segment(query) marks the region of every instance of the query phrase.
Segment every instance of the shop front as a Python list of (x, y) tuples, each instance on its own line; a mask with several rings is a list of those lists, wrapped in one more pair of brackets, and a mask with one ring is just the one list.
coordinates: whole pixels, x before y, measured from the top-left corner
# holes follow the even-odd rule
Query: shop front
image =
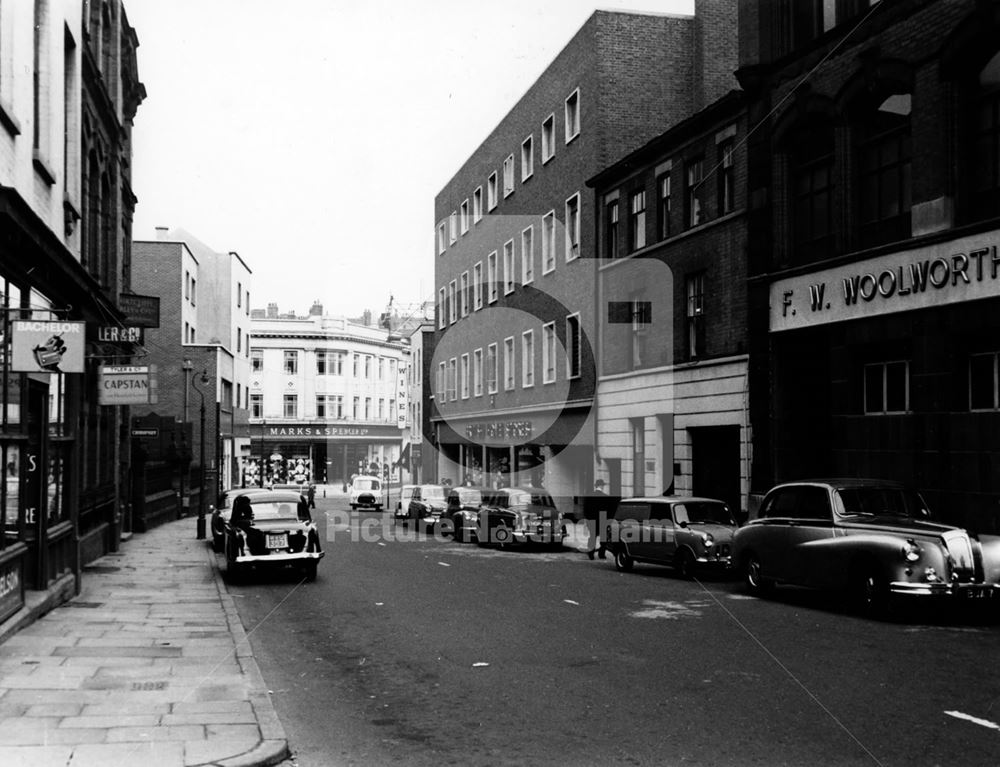
[(994, 231), (960, 237), (938, 237), (930, 244), (780, 280), (770, 286), (770, 335), (772, 390), (772, 457), (776, 482), (813, 476), (873, 477), (900, 481), (918, 487), (938, 516), (981, 532), (1000, 533), (1000, 388), (1000, 232)]

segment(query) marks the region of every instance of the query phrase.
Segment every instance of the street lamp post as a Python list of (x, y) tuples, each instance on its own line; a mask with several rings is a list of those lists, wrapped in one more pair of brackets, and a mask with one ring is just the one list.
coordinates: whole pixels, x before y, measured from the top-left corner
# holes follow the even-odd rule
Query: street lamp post
[(183, 393), (183, 421), (181, 442), (182, 444), (180, 462), (180, 477), (181, 513), (186, 516), (189, 512), (189, 500), (187, 496), (187, 479), (186, 475), (189, 469), (189, 461), (186, 457), (190, 449), (186, 441), (189, 421), (188, 402), (190, 375), (193, 366), (192, 359), (185, 358), (182, 362), (182, 369), (184, 373), (185, 383)]
[(196, 529), (196, 538), (202, 540), (206, 538), (205, 503), (206, 486), (205, 479), (205, 401), (204, 392), (197, 386), (199, 377), (203, 386), (209, 383), (208, 371), (204, 369), (202, 374), (191, 381), (201, 400), (200, 409), (200, 482), (199, 505)]

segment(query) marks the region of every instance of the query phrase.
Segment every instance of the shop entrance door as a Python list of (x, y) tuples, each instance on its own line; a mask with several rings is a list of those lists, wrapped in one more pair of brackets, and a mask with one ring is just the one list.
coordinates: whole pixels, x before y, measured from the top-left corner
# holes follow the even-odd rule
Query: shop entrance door
[(733, 514), (738, 516), (741, 512), (740, 479), (740, 426), (721, 426), (717, 427), (699, 427), (690, 429), (692, 449), (692, 495), (720, 499), (727, 503)]

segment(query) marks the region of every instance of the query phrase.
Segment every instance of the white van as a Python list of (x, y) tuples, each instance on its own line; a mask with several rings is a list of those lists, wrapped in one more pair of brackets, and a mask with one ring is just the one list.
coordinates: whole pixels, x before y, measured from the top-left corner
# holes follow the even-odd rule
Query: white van
[(379, 511), (382, 507), (382, 495), (381, 480), (377, 477), (365, 475), (359, 475), (353, 479), (350, 489), (350, 508), (355, 511), (358, 507), (373, 508)]

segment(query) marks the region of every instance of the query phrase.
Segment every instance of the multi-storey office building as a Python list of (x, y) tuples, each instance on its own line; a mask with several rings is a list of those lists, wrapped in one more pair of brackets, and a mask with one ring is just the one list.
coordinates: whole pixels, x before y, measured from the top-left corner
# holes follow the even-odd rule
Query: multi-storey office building
[(735, 90), (616, 163), (593, 179), (598, 210), (599, 303), (601, 311), (597, 408), (599, 469), (608, 477), (611, 495), (658, 495), (666, 491), (722, 498), (735, 511), (745, 509), (749, 483), (750, 438), (747, 393), (745, 142), (747, 128), (742, 93)]
[[(137, 41), (121, 3), (6, 3), (0, 14), (0, 271), (0, 460), (5, 478), (0, 485), (0, 578), (7, 587), (0, 597), (0, 621), (20, 609), (26, 589), (48, 590), (58, 599), (72, 593), (82, 565), (118, 545), (120, 518), (119, 493), (124, 476), (122, 409), (99, 404), (98, 367), (116, 355), (128, 355), (131, 347), (100, 343), (97, 328), (124, 322), (117, 295), (129, 289), (128, 250), (134, 201), (130, 188), (131, 122), (145, 93), (137, 75), (135, 52)], [(14, 353), (18, 339), (31, 332), (51, 334), (48, 356), (44, 344), (28, 351), (28, 364)]]
[[(175, 469), (185, 475), (188, 462), (206, 469), (208, 499), (241, 482), (240, 461), (250, 454), (249, 427), (250, 283), (253, 272), (236, 252), (216, 252), (184, 230), (159, 227), (154, 241), (136, 241), (133, 246), (133, 285), (137, 293), (159, 298), (161, 327), (146, 330), (144, 363), (157, 366), (158, 402), (149, 406), (132, 406), (133, 416), (139, 418), (154, 413), (172, 420), (177, 426), (173, 442), (181, 465)], [(148, 486), (135, 489), (134, 510), (143, 528), (176, 514), (170, 503), (158, 504), (145, 500), (163, 489), (152, 477), (145, 477)], [(206, 400), (205, 436), (202, 440), (200, 411), (203, 396)], [(179, 486), (182, 507), (187, 505), (187, 490), (192, 486), (185, 481)], [(133, 471), (134, 478), (144, 480), (144, 474)]]
[(407, 396), (406, 379), (410, 348), (403, 340), (390, 340), (389, 331), (382, 328), (358, 325), (343, 318), (322, 316), (322, 309), (304, 318), (252, 318), (250, 401), (251, 458), (245, 463), (245, 484), (313, 482), (345, 484), (353, 474), (375, 471), (392, 475), (400, 460), (403, 437), (409, 424), (404, 410), (400, 415), (398, 403)]
[(597, 11), (589, 19), (436, 197), (435, 278), (438, 308), (433, 371), (434, 441), (440, 478), (511, 484), (542, 483), (559, 499), (582, 496), (592, 488), (595, 438), (593, 408), (596, 380), (593, 351), (595, 323), (594, 203), (585, 186), (589, 177), (691, 113), (699, 99), (713, 100), (731, 87), (731, 66), (726, 70), (726, 42), (715, 30), (730, 15), (729, 2), (697, 2), (695, 17)]
[(742, 66), (738, 76), (751, 97), (751, 115), (761, 123), (750, 145), (749, 198), (758, 201), (750, 220), (752, 355), (751, 393), (756, 440), (754, 479), (760, 492), (772, 481), (819, 474), (887, 477), (922, 487), (934, 510), (978, 529), (998, 529), (997, 482), (1000, 447), (1000, 401), (998, 397), (1000, 312), (1000, 2), (988, 1), (861, 0), (835, 3), (741, 2)]

